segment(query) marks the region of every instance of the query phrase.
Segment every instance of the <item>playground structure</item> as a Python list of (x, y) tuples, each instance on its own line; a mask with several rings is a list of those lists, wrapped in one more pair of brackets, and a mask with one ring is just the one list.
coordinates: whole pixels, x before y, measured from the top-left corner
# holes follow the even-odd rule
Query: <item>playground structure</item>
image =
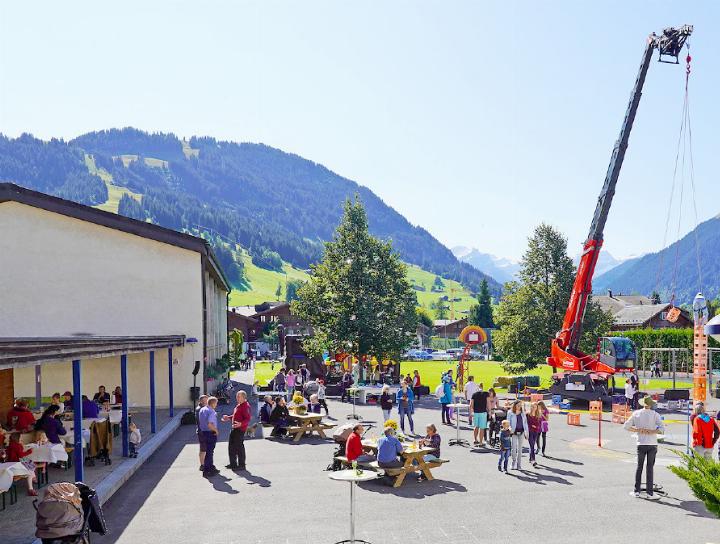
[(473, 347), (483, 344), (488, 344), (490, 336), (484, 328), (474, 325), (469, 325), (462, 330), (458, 338), (458, 340), (464, 344), (464, 348), (458, 363), (457, 372), (457, 390), (462, 392), (465, 382), (466, 367), (469, 373), (470, 352)]

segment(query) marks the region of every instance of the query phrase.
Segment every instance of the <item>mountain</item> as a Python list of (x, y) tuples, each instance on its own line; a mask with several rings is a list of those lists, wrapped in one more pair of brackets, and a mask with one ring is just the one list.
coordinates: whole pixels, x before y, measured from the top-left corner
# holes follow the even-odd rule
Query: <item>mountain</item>
[(519, 263), (510, 260), (505, 258), (495, 256), (487, 253), (483, 253), (476, 249), (463, 246), (457, 246), (452, 249), (453, 254), (461, 261), (469, 264), (478, 270), (492, 277), (502, 283), (514, 280), (517, 273), (520, 267)]
[[(595, 270), (595, 275), (599, 276), (608, 272), (623, 263), (625, 260), (617, 259), (608, 252), (601, 250), (598, 259)], [(579, 263), (581, 254), (577, 254), (574, 258), (574, 263), (576, 267)]]
[[(606, 273), (595, 278), (592, 289), (597, 293), (603, 294), (610, 288), (614, 293), (650, 295), (656, 289), (664, 300), (669, 300), (673, 293), (677, 304), (691, 303), (696, 293), (701, 289), (707, 299), (711, 299), (720, 295), (720, 261), (717, 257), (720, 252), (720, 215), (704, 222), (681, 239), (659, 252), (628, 260)], [(701, 273), (698, 272), (696, 245), (697, 238)]]
[(173, 134), (147, 133), (130, 127), (88, 133), (68, 142), (56, 139), (46, 142), (26, 134), (14, 139), (0, 135), (0, 179), (106, 209), (171, 228), (203, 235), (211, 241), (224, 267), (237, 268), (236, 283), (241, 282), (242, 261), (233, 252), (236, 243), (247, 249), (254, 264), (272, 270), (281, 270), (283, 259), (300, 270), (321, 259), (324, 241), (330, 240), (340, 219), (344, 200), (358, 194), (367, 209), (370, 231), (378, 237), (391, 240), (403, 260), (435, 274), (458, 281), (476, 292), (482, 279), (487, 279), (493, 294), (500, 294), (500, 285), (468, 264), (462, 263), (444, 246), (422, 227), (414, 226), (367, 188), (338, 175), (319, 164), (265, 145), (222, 141), (209, 137), (195, 137), (183, 141)]

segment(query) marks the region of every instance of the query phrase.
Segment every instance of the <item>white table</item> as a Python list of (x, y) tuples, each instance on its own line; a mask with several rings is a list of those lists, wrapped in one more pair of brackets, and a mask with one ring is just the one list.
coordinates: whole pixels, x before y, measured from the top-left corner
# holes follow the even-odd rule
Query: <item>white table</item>
[(330, 479), (337, 481), (346, 482), (350, 483), (350, 539), (340, 541), (335, 544), (351, 543), (349, 544), (371, 544), (366, 541), (355, 539), (355, 488), (358, 482), (367, 482), (379, 478), (380, 474), (373, 471), (364, 470), (358, 475), (354, 469), (332, 472), (328, 475)]
[(0, 492), (5, 492), (9, 490), (12, 485), (14, 477), (18, 477), (33, 478), (33, 473), (28, 470), (21, 462), (10, 462), (8, 463), (0, 463)]
[(24, 446), (28, 449), (32, 448), (32, 453), (27, 458), (37, 463), (51, 463), (66, 462), (68, 459), (68, 455), (63, 444), (54, 444), (50, 443), (39, 445), (35, 443), (31, 443)]
[(449, 441), (449, 446), (458, 445), (465, 446), (469, 446), (469, 442), (465, 439), (460, 438), (459, 430), (460, 418), (460, 409), (467, 409), (469, 415), (469, 404), (461, 403), (457, 403), (455, 404), (450, 404), (447, 406), (454, 408), (452, 409), (456, 412), (455, 416), (456, 424), (456, 438)]

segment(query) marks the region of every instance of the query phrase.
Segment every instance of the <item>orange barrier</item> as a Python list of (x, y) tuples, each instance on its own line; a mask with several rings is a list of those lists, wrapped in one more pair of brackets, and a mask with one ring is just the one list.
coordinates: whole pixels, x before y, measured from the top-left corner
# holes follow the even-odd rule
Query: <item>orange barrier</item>
[(589, 409), (591, 420), (597, 420), (601, 419), (602, 415), (602, 401), (589, 401)]
[(572, 425), (579, 426), (580, 424), (580, 414), (574, 413), (568, 413), (567, 416), (567, 423), (568, 425)]
[(544, 395), (542, 394), (531, 394), (530, 397), (530, 401), (532, 402), (536, 402), (543, 401), (544, 399)]
[(615, 423), (624, 424), (633, 412), (625, 402), (620, 404), (612, 404), (612, 422)]

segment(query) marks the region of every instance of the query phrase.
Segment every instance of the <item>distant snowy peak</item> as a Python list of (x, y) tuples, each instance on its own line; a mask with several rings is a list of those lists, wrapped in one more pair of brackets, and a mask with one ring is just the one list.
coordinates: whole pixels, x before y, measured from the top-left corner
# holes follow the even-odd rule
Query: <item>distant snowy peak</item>
[(452, 249), (453, 254), (460, 260), (469, 264), (484, 273), (503, 283), (514, 280), (519, 268), (519, 263), (503, 257), (498, 257), (491, 254), (483, 253), (476, 249), (463, 246), (457, 246)]

